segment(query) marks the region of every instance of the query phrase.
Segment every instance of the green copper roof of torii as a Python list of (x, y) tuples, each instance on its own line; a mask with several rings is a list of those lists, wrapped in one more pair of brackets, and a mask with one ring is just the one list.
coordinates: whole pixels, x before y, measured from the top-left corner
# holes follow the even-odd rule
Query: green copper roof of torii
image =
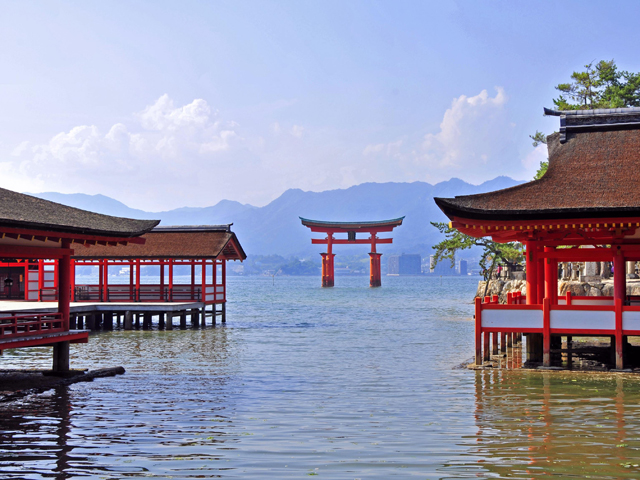
[(398, 218), (386, 220), (376, 221), (352, 222), (346, 222), (324, 221), (307, 219), (302, 217), (299, 217), (304, 226), (324, 227), (333, 228), (353, 228), (360, 229), (370, 227), (393, 226), (397, 226), (401, 225), (403, 220), (405, 217), (403, 216)]

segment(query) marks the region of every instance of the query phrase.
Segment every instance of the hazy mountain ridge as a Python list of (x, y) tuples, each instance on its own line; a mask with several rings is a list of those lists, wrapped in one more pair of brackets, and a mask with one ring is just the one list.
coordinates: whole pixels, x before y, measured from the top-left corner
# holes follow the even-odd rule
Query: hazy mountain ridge
[[(523, 183), (507, 177), (498, 177), (479, 185), (472, 185), (456, 178), (433, 185), (425, 182), (399, 183), (365, 183), (348, 188), (318, 192), (306, 192), (299, 189), (289, 189), (263, 208), (224, 199), (211, 207), (185, 207), (163, 212), (148, 212), (128, 207), (123, 203), (103, 195), (67, 194), (49, 192), (32, 195), (52, 201), (105, 214), (144, 219), (161, 219), (161, 225), (216, 224), (234, 223), (233, 229), (248, 254), (271, 254), (307, 256), (316, 256), (322, 249), (310, 244), (311, 232), (302, 226), (298, 217), (338, 221), (377, 220), (406, 216), (403, 225), (393, 232), (394, 244), (381, 247), (382, 253), (420, 253), (424, 256), (431, 253), (431, 246), (440, 240), (440, 234), (430, 225), (429, 221), (446, 221), (445, 217), (433, 201), (433, 197), (449, 197), (479, 193), (511, 187)], [(340, 251), (346, 254), (363, 253), (364, 245), (352, 246), (341, 246)]]

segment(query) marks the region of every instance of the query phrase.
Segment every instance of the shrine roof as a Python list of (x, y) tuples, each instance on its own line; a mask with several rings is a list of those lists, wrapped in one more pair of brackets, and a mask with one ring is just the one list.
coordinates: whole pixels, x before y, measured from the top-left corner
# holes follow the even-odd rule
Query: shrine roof
[(73, 258), (80, 259), (94, 259), (107, 258), (111, 259), (160, 258), (222, 258), (232, 260), (243, 260), (247, 257), (234, 232), (232, 232), (229, 225), (157, 227), (151, 231), (143, 235), (144, 244), (136, 244), (132, 243), (114, 248), (99, 245), (91, 246), (73, 245), (74, 253)]
[(395, 219), (376, 221), (352, 222), (344, 222), (324, 221), (307, 219), (299, 216), (303, 226), (318, 228), (340, 229), (345, 231), (364, 230), (370, 228), (391, 227), (400, 226), (405, 218), (404, 216)]
[(434, 198), (435, 202), (450, 219), (456, 218), (509, 221), (526, 220), (634, 217), (640, 217), (640, 130), (640, 108), (604, 110), (557, 112), (545, 110), (548, 114), (566, 115), (567, 123), (569, 118), (581, 118), (585, 120), (584, 125), (565, 129), (563, 142), (561, 133), (555, 133), (547, 137), (549, 164), (548, 171), (541, 179), (505, 189), (482, 194), (459, 196), (452, 198)]
[(125, 238), (136, 237), (152, 229), (158, 224), (160, 220), (137, 220), (100, 214), (64, 205), (32, 196), (0, 188), (0, 227), (41, 230), (51, 232)]

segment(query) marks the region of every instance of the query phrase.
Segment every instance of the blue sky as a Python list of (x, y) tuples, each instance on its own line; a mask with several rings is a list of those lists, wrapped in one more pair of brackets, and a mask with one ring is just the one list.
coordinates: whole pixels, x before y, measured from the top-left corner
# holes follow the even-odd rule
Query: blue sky
[(0, 2), (0, 186), (16, 190), (103, 193), (135, 207), (151, 210), (212, 205), (224, 198), (263, 206), (289, 188), (319, 191), (373, 181), (441, 181), (455, 176), (475, 184), (502, 174), (518, 179), (530, 179), (546, 152), (533, 149), (528, 135), (538, 129), (551, 134), (558, 119), (542, 117), (542, 106), (552, 106), (553, 86), (568, 79), (571, 72), (594, 60), (614, 58), (621, 69), (640, 70), (637, 2), (512, 2), (421, 1), (208, 1)]

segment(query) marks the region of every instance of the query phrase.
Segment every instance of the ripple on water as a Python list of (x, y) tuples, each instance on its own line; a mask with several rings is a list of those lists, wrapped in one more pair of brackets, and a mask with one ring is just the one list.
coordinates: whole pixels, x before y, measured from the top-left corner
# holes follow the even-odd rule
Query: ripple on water
[[(417, 478), (558, 477), (635, 478), (640, 474), (639, 384), (633, 376), (579, 373), (453, 370), (472, 353), (473, 330), (471, 297), (475, 291), (475, 278), (386, 277), (382, 289), (368, 289), (366, 277), (338, 278), (335, 289), (320, 289), (312, 278), (252, 278), (231, 278), (229, 284), (228, 326), (214, 329), (161, 332), (115, 332), (92, 335), (89, 344), (73, 346), (73, 367), (126, 366), (127, 375), (56, 389), (37, 397), (28, 397), (0, 408), (0, 473), (3, 478), (122, 478), (133, 477), (172, 478), (299, 478), (309, 476), (332, 478)], [(48, 367), (51, 354), (46, 348), (8, 352), (1, 358), (2, 366)]]

